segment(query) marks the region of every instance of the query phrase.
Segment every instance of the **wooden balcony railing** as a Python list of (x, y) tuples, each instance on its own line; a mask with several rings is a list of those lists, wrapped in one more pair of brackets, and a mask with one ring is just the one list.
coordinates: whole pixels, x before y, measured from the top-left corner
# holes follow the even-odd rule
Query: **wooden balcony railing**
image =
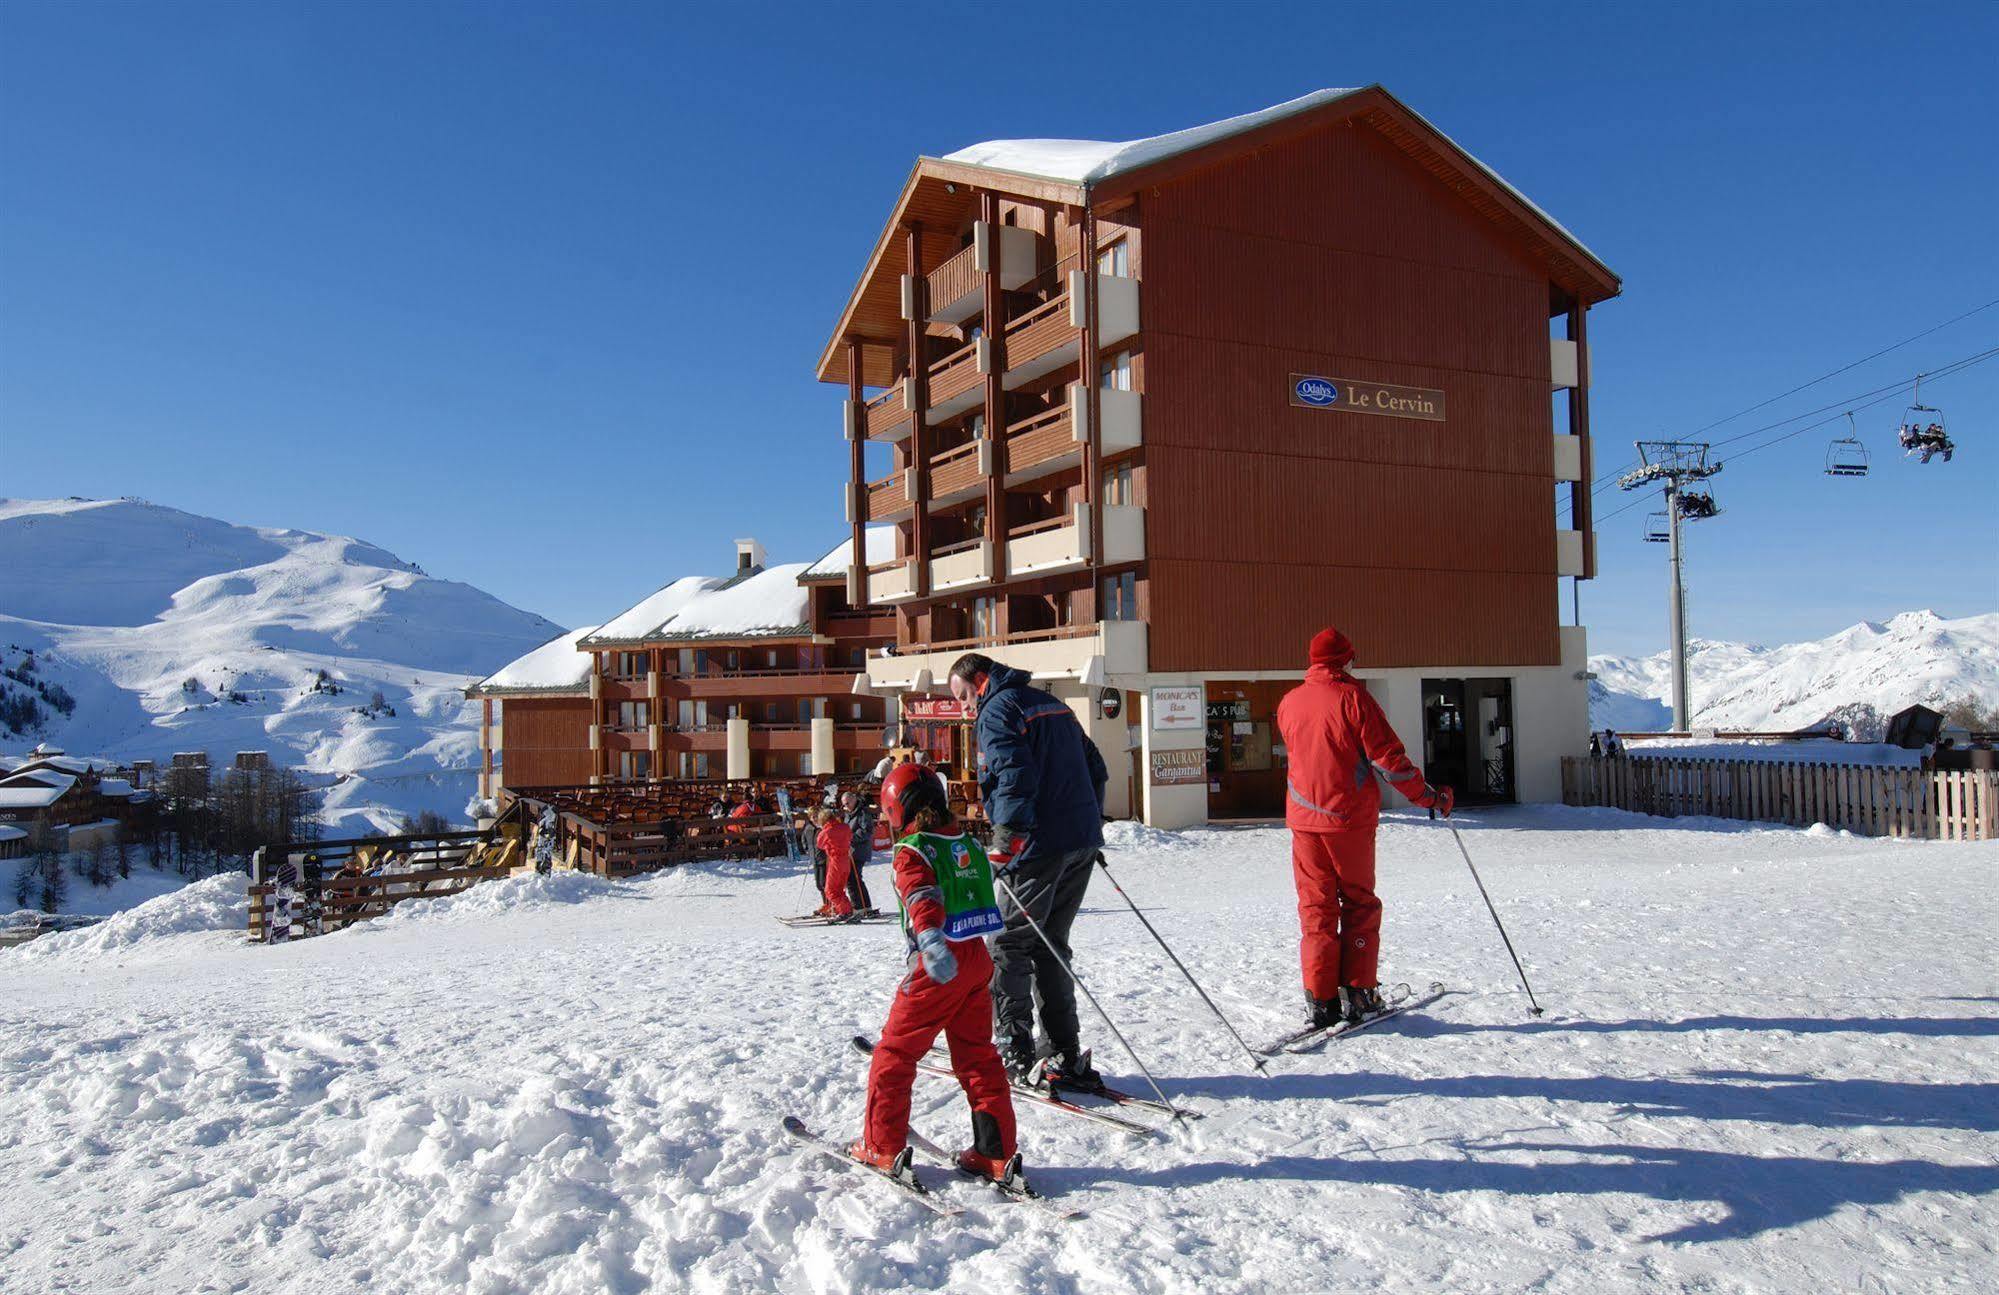
[(898, 471), (883, 479), (868, 483), (867, 490), (868, 521), (881, 521), (892, 517), (907, 505), (903, 481), (903, 473)]
[(1033, 417), (1010, 425), (1008, 429), (1008, 470), (1010, 474), (1032, 469), (1075, 450), (1069, 404), (1065, 401), (1053, 408)]
[(933, 311), (941, 310), (980, 290), (982, 277), (977, 267), (974, 246), (969, 244), (928, 274), (928, 302)]
[(1006, 362), (1009, 368), (1024, 365), (1045, 355), (1059, 346), (1075, 341), (1075, 331), (1069, 320), (1069, 294), (1063, 293), (1009, 322), (1006, 332)]
[(909, 411), (903, 396), (903, 384), (899, 381), (866, 403), (866, 427), (868, 438), (878, 440), (898, 439), (907, 432), (910, 422)]
[(1018, 539), (1059, 529), (1073, 524), (1074, 520), (1072, 516), (1064, 515), (1012, 528), (1008, 533), (1009, 539)]
[(935, 499), (973, 488), (980, 480), (979, 457), (979, 443), (975, 440), (930, 457), (930, 497)]
[(978, 344), (973, 342), (946, 356), (931, 366), (928, 393), (931, 406), (937, 406), (962, 396), (982, 379), (977, 362)]

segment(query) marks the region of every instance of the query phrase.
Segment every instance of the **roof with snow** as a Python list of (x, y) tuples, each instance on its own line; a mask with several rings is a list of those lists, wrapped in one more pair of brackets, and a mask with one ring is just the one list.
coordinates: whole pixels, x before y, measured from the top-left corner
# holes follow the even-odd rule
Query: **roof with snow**
[(645, 641), (749, 638), (754, 637), (794, 637), (810, 635), (809, 591), (799, 583), (810, 563), (789, 563), (769, 567), (694, 598), (671, 617), (642, 636)]
[(34, 775), (18, 775), (0, 782), (0, 809), (38, 809), (50, 806), (67, 794), (75, 784), (75, 777), (45, 771)]
[(726, 578), (687, 576), (673, 581), (606, 622), (587, 638), (590, 644), (600, 644), (639, 641), (649, 636), (648, 632), (670, 621), (686, 606), (700, 596), (731, 583)]
[(596, 630), (596, 626), (582, 626), (557, 637), (518, 658), (466, 691), (471, 696), (502, 696), (520, 694), (586, 694), (592, 655), (580, 647), (581, 641)]
[[(853, 561), (853, 542), (850, 536), (807, 568), (799, 579), (808, 581), (844, 579), (848, 567)], [(889, 561), (895, 557), (896, 528), (890, 524), (865, 527), (864, 536), (865, 555), (864, 564), (870, 566)]]
[(1300, 132), (1356, 119), (1375, 129), (1486, 216), (1537, 248), (1558, 283), (1593, 302), (1614, 296), (1622, 287), (1615, 273), (1577, 238), (1491, 168), (1377, 84), (1363, 87), (1319, 90), (1281, 103), (1199, 126), (1135, 140), (1023, 139), (984, 141), (939, 157), (919, 157), (822, 354), (817, 375), (822, 382), (848, 381), (843, 343), (860, 341), (864, 383), (884, 386), (893, 380), (893, 351), (901, 322), (899, 230), (913, 217), (923, 230), (925, 264), (936, 264), (957, 251), (957, 232), (975, 209), (977, 188), (1072, 206), (1104, 204)]

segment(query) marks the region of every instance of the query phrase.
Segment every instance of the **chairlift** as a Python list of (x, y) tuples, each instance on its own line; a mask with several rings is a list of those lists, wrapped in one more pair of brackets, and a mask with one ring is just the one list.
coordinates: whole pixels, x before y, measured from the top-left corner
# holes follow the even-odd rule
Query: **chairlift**
[(1643, 539), (1648, 542), (1669, 542), (1670, 538), (1668, 515), (1664, 510), (1647, 514)]
[(1859, 436), (1850, 410), (1847, 415), (1851, 435), (1844, 438), (1836, 438), (1830, 442), (1826, 456), (1824, 471), (1827, 476), (1866, 476), (1870, 467), (1870, 456)]
[(1924, 465), (1939, 454), (1946, 463), (1951, 461), (1955, 447), (1948, 435), (1943, 412), (1938, 408), (1922, 404), (1920, 400), (1921, 374), (1916, 377), (1912, 404), (1905, 409), (1898, 432), (1898, 442), (1907, 457), (1917, 457)]
[(1681, 520), (1686, 521), (1711, 519), (1723, 511), (1717, 506), (1711, 493), (1692, 491), (1680, 491), (1677, 496), (1677, 504)]

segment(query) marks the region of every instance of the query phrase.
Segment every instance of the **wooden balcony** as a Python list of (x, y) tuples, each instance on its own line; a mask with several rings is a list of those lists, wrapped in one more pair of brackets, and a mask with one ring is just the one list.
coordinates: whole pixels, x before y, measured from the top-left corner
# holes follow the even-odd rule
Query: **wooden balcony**
[[(1010, 575), (1044, 574), (1078, 568), (1087, 562), (1090, 548), (1091, 504), (1076, 504), (1066, 516), (1015, 529), (1008, 535), (1008, 571)], [(1143, 510), (1135, 506), (1109, 506), (1104, 509), (1102, 532), (1105, 566), (1142, 560), (1145, 556)]]
[(883, 691), (913, 690), (926, 693), (942, 688), (952, 664), (964, 651), (983, 651), (1039, 680), (1076, 679), (1099, 684), (1121, 677), (1142, 675), (1148, 668), (1148, 634), (1144, 622), (1111, 622), (1022, 633), (998, 638), (984, 638), (922, 644), (891, 657), (870, 658), (868, 669), (871, 686)]
[(898, 471), (885, 478), (867, 484), (867, 520), (871, 522), (893, 521), (908, 517), (912, 510), (906, 486), (905, 473)]
[(914, 563), (906, 559), (898, 560), (869, 567), (867, 573), (868, 601), (873, 604), (887, 604), (909, 600), (915, 596)]
[(898, 381), (895, 385), (866, 402), (864, 408), (867, 439), (882, 441), (900, 441), (909, 435), (911, 427), (910, 411), (904, 396), (904, 382)]
[(931, 565), (931, 586), (933, 593), (950, 589), (991, 583), (992, 575), (991, 551), (985, 540), (971, 540), (933, 551)]
[(1010, 486), (1072, 466), (1080, 462), (1081, 450), (1073, 435), (1074, 420), (1070, 406), (1065, 402), (1043, 413), (1008, 426), (1007, 482)]
[(678, 681), (689, 698), (761, 700), (766, 698), (806, 695), (840, 696), (849, 693), (856, 672), (853, 667), (824, 666), (807, 668), (733, 672), (683, 676)]
[(980, 341), (974, 341), (934, 363), (930, 368), (928, 394), (929, 404), (927, 421), (938, 422), (970, 409), (982, 401), (984, 372), (980, 359), (985, 348)]
[(975, 440), (933, 455), (930, 460), (930, 499), (933, 507), (957, 502), (974, 496), (982, 490), (987, 469), (979, 442)]
[[(1067, 291), (1008, 324), (1003, 386), (1011, 390), (1076, 362), (1079, 354), (1079, 333), (1082, 327), (1081, 272), (1070, 271)], [(1098, 275), (1098, 345), (1113, 345), (1138, 332), (1138, 281), (1127, 277)]]
[(939, 266), (928, 277), (929, 318), (958, 325), (982, 313), (984, 306), (984, 279), (997, 240), (1002, 289), (1013, 291), (1030, 282), (1037, 274), (1042, 238), (1031, 231), (1011, 226), (991, 226), (984, 222), (975, 222), (972, 243)]

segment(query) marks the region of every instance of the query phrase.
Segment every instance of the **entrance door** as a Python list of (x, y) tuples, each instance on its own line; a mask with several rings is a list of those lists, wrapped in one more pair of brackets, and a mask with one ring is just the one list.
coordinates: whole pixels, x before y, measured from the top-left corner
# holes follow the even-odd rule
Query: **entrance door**
[(1511, 680), (1503, 678), (1424, 679), (1423, 765), (1425, 778), (1434, 785), (1450, 785), (1461, 804), (1514, 803), (1517, 799), (1515, 788)]
[(1285, 692), (1295, 685), (1289, 682), (1211, 681), (1206, 685), (1207, 751), (1210, 819), (1280, 817), (1284, 812), (1285, 768), (1276, 748), (1275, 709)]

